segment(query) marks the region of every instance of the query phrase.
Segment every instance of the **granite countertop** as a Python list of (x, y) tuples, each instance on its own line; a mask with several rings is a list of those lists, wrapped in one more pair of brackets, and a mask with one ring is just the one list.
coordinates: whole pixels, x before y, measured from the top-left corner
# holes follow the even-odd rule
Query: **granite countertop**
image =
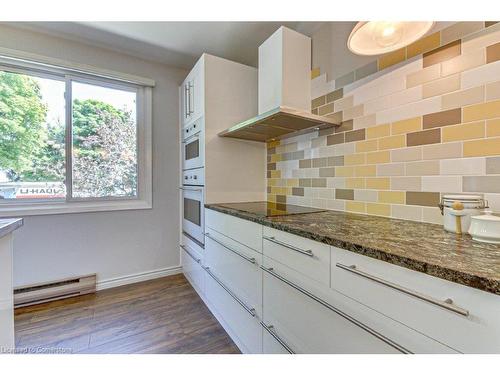
[(23, 225), (23, 219), (21, 218), (0, 218), (0, 238), (5, 236)]
[(331, 211), (268, 217), (227, 207), (226, 204), (206, 204), (208, 208), (277, 229), (344, 249), (447, 280), (495, 294), (500, 295), (500, 245), (482, 243), (473, 241), (469, 235), (458, 236), (445, 231), (441, 225), (423, 223), (336, 211)]

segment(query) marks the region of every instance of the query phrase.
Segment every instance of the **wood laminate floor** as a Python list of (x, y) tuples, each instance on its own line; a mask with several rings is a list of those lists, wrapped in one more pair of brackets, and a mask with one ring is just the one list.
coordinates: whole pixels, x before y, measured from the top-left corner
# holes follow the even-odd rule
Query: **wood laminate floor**
[(100, 291), (95, 294), (61, 300), (15, 310), (15, 325), (16, 347), (20, 353), (31, 347), (30, 352), (46, 352), (90, 353), (240, 353), (237, 347), (205, 305), (182, 274), (105, 290)]

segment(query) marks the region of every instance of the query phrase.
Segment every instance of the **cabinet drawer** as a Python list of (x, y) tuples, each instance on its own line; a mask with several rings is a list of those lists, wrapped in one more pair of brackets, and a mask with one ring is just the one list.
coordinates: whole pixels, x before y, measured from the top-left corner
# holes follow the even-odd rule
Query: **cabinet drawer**
[(193, 248), (186, 244), (181, 245), (181, 260), (183, 272), (185, 276), (194, 288), (200, 295), (204, 295), (205, 281), (205, 272), (201, 265), (202, 259), (200, 254)]
[(262, 282), (261, 271), (259, 267), (262, 263), (262, 254), (259, 253), (213, 230), (211, 230), (205, 234), (205, 263), (220, 280), (231, 287), (231, 290), (249, 305), (253, 306), (256, 310), (258, 316), (261, 316), (262, 288)]
[(301, 276), (297, 274), (290, 278), (292, 273), (276, 263), (264, 258), (263, 295), (263, 323), (275, 333), (277, 343), (282, 342), (282, 350), (287, 348), (296, 353), (400, 353), (401, 351), (357, 325), (341, 314), (337, 308), (320, 298), (314, 299), (307, 295), (299, 284)]
[(500, 297), (495, 295), (444, 280), (344, 250), (332, 247), (332, 288), (430, 337), (459, 351), (469, 353), (500, 353)]
[(243, 352), (257, 354), (262, 352), (262, 329), (259, 322), (259, 319), (248, 311), (249, 306), (245, 309), (227, 290), (228, 286), (223, 287), (210, 273), (208, 268), (206, 278), (206, 298), (218, 317), (224, 321), (221, 323), (226, 329), (231, 337), (243, 347), (239, 347)]
[(206, 230), (212, 229), (261, 253), (262, 253), (262, 225), (258, 224), (229, 215), (208, 209), (205, 212), (205, 225), (208, 229)]
[(330, 286), (330, 246), (298, 236), (267, 227), (263, 228), (263, 253), (267, 256), (327, 286)]

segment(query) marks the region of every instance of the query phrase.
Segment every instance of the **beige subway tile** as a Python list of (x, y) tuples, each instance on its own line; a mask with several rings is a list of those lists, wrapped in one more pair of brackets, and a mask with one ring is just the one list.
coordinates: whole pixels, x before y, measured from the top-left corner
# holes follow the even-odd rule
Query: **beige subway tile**
[(343, 97), (343, 88), (339, 88), (341, 89), (334, 90), (334, 91), (327, 94), (326, 97), (326, 101), (329, 102), (333, 102)]
[(500, 157), (492, 157), (484, 159), (486, 160), (486, 173), (489, 174), (500, 174)]
[(484, 102), (484, 86), (479, 86), (468, 89), (447, 94), (442, 96), (441, 101), (442, 108), (443, 110), (456, 108), (478, 103)]
[(377, 166), (375, 165), (361, 165), (355, 167), (355, 175), (359, 177), (365, 177), (376, 176), (377, 174)]
[(422, 191), (429, 192), (457, 193), (462, 193), (462, 176), (422, 176)]
[(442, 129), (442, 142), (448, 142), (464, 140), (481, 138), (485, 137), (485, 121), (480, 121), (476, 122), (469, 123), (453, 126), (446, 127)]
[(326, 168), (320, 168), (319, 171), (319, 177), (335, 177), (335, 168), (333, 167), (328, 167)]
[(335, 166), (336, 170), (335, 172), (337, 177), (354, 177), (354, 167), (350, 166), (338, 166), (340, 167), (336, 167)]
[(391, 158), (392, 162), (397, 162), (414, 161), (421, 160), (422, 158), (422, 147), (418, 146), (416, 147), (407, 147), (407, 148), (391, 150)]
[(460, 88), (460, 74), (456, 74), (448, 77), (429, 82), (423, 85), (423, 98), (427, 98), (429, 97), (441, 95), (461, 89)]
[(417, 117), (405, 120), (398, 121), (391, 124), (391, 134), (395, 135), (400, 134), (404, 134), (417, 131), (422, 130), (422, 117), (418, 116), (420, 117)]
[(391, 215), (391, 207), (389, 204), (373, 203), (370, 202), (366, 203), (366, 213), (370, 215), (374, 215), (388, 217)]
[(366, 138), (369, 139), (385, 137), (390, 135), (390, 124), (384, 124), (372, 127), (366, 129)]
[(500, 100), (495, 100), (497, 101), (493, 101), (485, 103), (468, 106), (463, 109), (463, 121), (467, 122), (485, 119), (489, 119), (493, 118), (500, 117)]
[(378, 177), (374, 178), (366, 178), (366, 188), (368, 189), (385, 190), (390, 189), (390, 178), (386, 177)]
[(491, 120), (487, 120), (486, 125), (486, 133), (487, 137), (491, 137), (500, 136), (500, 119), (495, 119)]
[(467, 36), (463, 38), (462, 45), (462, 53), (468, 53), (480, 49), (484, 48), (492, 44), (497, 43), (500, 39), (500, 24), (497, 24)]
[(486, 64), (475, 68), (470, 70), (465, 71), (461, 73), (461, 85), (462, 89), (479, 86), (479, 85), (488, 84), (497, 81), (500, 76), (500, 63), (496, 63)]
[(486, 92), (486, 101), (490, 101), (498, 99), (500, 99), (500, 81), (499, 81), (487, 84), (485, 88)]
[(441, 74), (441, 66), (438, 64), (436, 64), (415, 72), (408, 74), (406, 78), (406, 87), (409, 88), (426, 83), (427, 82), (440, 78)]
[(418, 176), (414, 177), (402, 176), (398, 176), (396, 177), (391, 177), (391, 188), (395, 190), (414, 191), (420, 191), (422, 186), (422, 177)]
[(343, 119), (344, 121), (352, 119), (359, 117), (362, 117), (364, 114), (364, 109), (363, 104), (359, 104), (359, 105), (346, 109), (342, 111), (343, 115)]
[(485, 165), (486, 163), (485, 158), (481, 157), (471, 158), (449, 159), (444, 159), (440, 161), (441, 175), (483, 175), (486, 173), (486, 169)]
[(369, 164), (373, 164), (386, 163), (390, 162), (390, 151), (385, 150), (385, 151), (370, 152), (366, 154), (366, 163)]
[(355, 189), (364, 189), (366, 185), (365, 184), (365, 178), (355, 177), (353, 178), (346, 178), (345, 182), (345, 186), (346, 188)]
[(356, 154), (346, 155), (344, 157), (344, 165), (348, 166), (351, 165), (356, 165), (365, 164), (365, 154), (363, 153), (358, 153), (360, 154)]
[(422, 207), (417, 206), (399, 205), (391, 205), (391, 217), (406, 220), (416, 221), (418, 222), (422, 221), (423, 210)]
[(352, 95), (350, 96), (344, 97), (339, 99), (334, 102), (334, 106), (335, 112), (346, 110), (346, 109), (351, 108), (354, 106), (354, 100), (353, 102), (354, 97)]
[(422, 221), (425, 222), (441, 225), (443, 224), (443, 216), (440, 211), (441, 210), (437, 207), (422, 207), (423, 212)]
[(366, 203), (362, 202), (350, 201), (346, 201), (345, 204), (345, 210), (349, 212), (361, 213), (365, 213), (366, 211)]
[(440, 192), (422, 192), (406, 191), (406, 204), (409, 205), (426, 206), (433, 207), (437, 207), (440, 202)]
[(357, 130), (349, 131), (345, 133), (345, 141), (346, 143), (351, 142), (365, 140), (366, 138), (366, 130), (364, 129), (359, 129)]
[(326, 178), (313, 178), (311, 179), (312, 185), (310, 186), (315, 187), (326, 187)]
[(380, 191), (378, 194), (378, 201), (382, 203), (390, 203), (403, 204), (405, 203), (406, 193), (402, 191)]
[(406, 145), (406, 136), (404, 135), (395, 135), (391, 136), (382, 138), (379, 139), (379, 148), (380, 150), (391, 149), (399, 148), (407, 146)]
[[(334, 132), (336, 133), (345, 132), (353, 130), (353, 120), (346, 120), (348, 121), (343, 121), (340, 126), (333, 128)], [(333, 134), (333, 132), (332, 132), (328, 134)]]
[(487, 156), (500, 155), (500, 138), (488, 138), (486, 139), (469, 141), (465, 141), (463, 145), (463, 156), (466, 157), (483, 156)]
[(497, 193), (500, 193), (500, 176), (463, 176), (463, 191), (466, 192)]
[(311, 108), (316, 108), (326, 104), (326, 95), (322, 95), (324, 96), (321, 96), (312, 100), (311, 103)]
[(356, 201), (373, 202), (377, 202), (378, 198), (378, 192), (375, 190), (368, 190), (365, 189), (361, 190), (354, 190), (354, 200)]
[(376, 115), (377, 114), (374, 113), (367, 115), (353, 119), (354, 125), (354, 129), (358, 129), (371, 127), (375, 125), (376, 123)]
[(458, 22), (442, 30), (441, 31), (441, 43), (444, 44), (460, 39), (464, 36), (483, 29), (484, 27), (484, 21), (465, 21), (463, 22)]
[(437, 32), (430, 35), (420, 39), (417, 41), (411, 44), (407, 47), (407, 57), (408, 59), (414, 56), (430, 51), (439, 47), (441, 42), (440, 33), (441, 32)]
[(479, 50), (472, 53), (460, 55), (446, 61), (442, 62), (441, 69), (441, 76), (447, 76), (469, 70), (474, 68), (485, 64), (485, 55), (484, 50)]
[(377, 165), (377, 169), (376, 174), (378, 176), (404, 176), (405, 172), (405, 170), (404, 163), (392, 163), (388, 164), (385, 164)]
[(461, 40), (458, 40), (451, 42), (433, 50), (423, 54), (423, 66), (424, 68), (432, 65), (441, 63), (457, 56), (461, 55)]
[(410, 162), (406, 164), (405, 174), (408, 176), (419, 176), (436, 175), (440, 175), (440, 165), (439, 160), (431, 160), (433, 161), (428, 161)]
[(329, 114), (335, 112), (334, 109), (333, 103), (328, 103), (328, 104), (318, 107), (318, 114), (320, 115), (324, 115)]
[(378, 60), (378, 70), (382, 70), (388, 67), (396, 64), (405, 60), (406, 60), (406, 48), (401, 48), (401, 49), (391, 52), (381, 56)]
[(356, 143), (356, 152), (365, 152), (374, 151), (378, 150), (378, 141), (377, 139), (373, 139), (371, 140), (361, 141)]
[(423, 147), (423, 160), (443, 159), (458, 158), (462, 156), (462, 142), (455, 142), (453, 143), (445, 143), (441, 144), (427, 145)]

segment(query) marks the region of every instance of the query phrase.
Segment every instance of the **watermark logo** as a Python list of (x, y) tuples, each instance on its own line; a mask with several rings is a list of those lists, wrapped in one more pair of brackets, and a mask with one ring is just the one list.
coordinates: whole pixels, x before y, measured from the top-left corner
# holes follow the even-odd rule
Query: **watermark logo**
[(32, 347), (4, 347), (0, 346), (0, 354), (72, 354), (72, 348), (50, 347), (42, 347), (38, 346)]

